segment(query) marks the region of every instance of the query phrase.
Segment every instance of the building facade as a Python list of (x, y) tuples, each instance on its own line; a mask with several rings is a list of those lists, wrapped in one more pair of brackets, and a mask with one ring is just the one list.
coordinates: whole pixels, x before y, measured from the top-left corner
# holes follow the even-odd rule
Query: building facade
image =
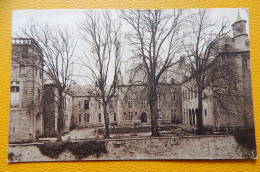
[[(203, 126), (207, 128), (213, 128), (218, 129), (222, 128), (231, 129), (241, 128), (254, 129), (254, 123), (252, 99), (251, 77), (250, 56), (249, 39), (246, 30), (246, 21), (241, 19), (239, 14), (237, 20), (232, 26), (233, 30), (233, 37), (227, 36), (219, 41), (219, 46), (223, 47), (216, 58), (216, 63), (219, 63), (220, 65), (213, 66), (208, 69), (207, 73), (216, 73), (223, 69), (216, 69), (217, 66), (225, 67), (225, 64), (228, 65), (229, 71), (232, 71), (234, 77), (232, 82), (220, 82), (216, 87), (213, 80), (211, 85), (203, 91), (202, 110)], [(182, 83), (182, 93), (183, 103), (182, 101), (183, 124), (186, 125), (196, 126), (196, 113), (198, 106), (198, 98), (195, 77), (189, 77), (191, 78)], [(227, 89), (231, 93), (236, 92), (236, 95), (228, 95)], [(217, 77), (230, 77), (221, 74)], [(236, 85), (231, 88), (232, 84)]]
[(27, 39), (13, 38), (12, 41), (12, 50), (11, 73), (10, 102), (9, 130), (9, 142), (30, 142), (34, 140), (38, 137), (42, 136), (43, 132), (43, 124), (41, 108), (40, 109), (43, 72), (43, 56), (41, 52), (41, 49), (36, 42), (32, 39)]

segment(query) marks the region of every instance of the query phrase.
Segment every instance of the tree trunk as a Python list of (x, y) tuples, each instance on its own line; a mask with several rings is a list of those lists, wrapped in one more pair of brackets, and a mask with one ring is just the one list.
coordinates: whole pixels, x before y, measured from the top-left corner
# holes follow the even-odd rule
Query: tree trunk
[(157, 121), (158, 117), (157, 100), (157, 96), (156, 89), (155, 87), (151, 87), (149, 90), (149, 99), (150, 103), (151, 117), (151, 122), (152, 132), (152, 136), (159, 137), (157, 136), (161, 136), (160, 135), (158, 128), (158, 124)]
[(199, 135), (204, 134), (203, 127), (203, 122), (202, 115), (203, 109), (202, 102), (203, 98), (202, 95), (202, 91), (198, 91), (198, 112), (196, 113), (197, 121), (197, 134)]
[(63, 128), (63, 108), (62, 93), (64, 93), (60, 90), (58, 90), (58, 125), (57, 123), (58, 136), (57, 141), (61, 141), (61, 136)]
[(109, 119), (107, 109), (107, 104), (105, 103), (103, 103), (103, 111), (104, 115), (105, 127), (105, 138), (109, 138)]

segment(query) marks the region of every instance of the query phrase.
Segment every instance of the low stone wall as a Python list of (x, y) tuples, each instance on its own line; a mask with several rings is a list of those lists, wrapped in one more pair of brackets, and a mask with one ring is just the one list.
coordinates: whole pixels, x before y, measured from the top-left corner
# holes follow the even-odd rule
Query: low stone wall
[[(106, 146), (108, 151), (106, 154), (102, 154), (98, 159), (94, 154), (88, 157), (81, 160), (137, 160), (160, 159), (242, 159), (251, 158), (254, 156), (252, 152), (248, 150), (237, 144), (233, 136), (190, 136), (188, 137), (162, 137), (158, 138), (114, 139), (106, 140), (107, 144)], [(38, 147), (34, 145), (26, 144), (28, 145), (9, 145), (9, 156), (11, 156), (12, 160), (9, 159), (10, 162), (15, 162), (46, 161), (72, 161), (76, 160), (74, 156), (68, 151), (62, 152), (57, 159), (52, 158), (42, 155)]]

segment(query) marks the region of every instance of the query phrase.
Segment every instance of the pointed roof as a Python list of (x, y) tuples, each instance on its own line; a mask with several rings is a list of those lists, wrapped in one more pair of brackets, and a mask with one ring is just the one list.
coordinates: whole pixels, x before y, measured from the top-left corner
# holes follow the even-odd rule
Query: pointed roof
[(238, 15), (236, 20), (232, 25), (232, 26), (237, 23), (241, 21), (245, 21), (246, 23), (246, 20), (242, 19), (240, 15), (240, 11), (238, 9)]
[(243, 19), (241, 18), (239, 10), (238, 11), (238, 16), (236, 20), (236, 22), (237, 22)]

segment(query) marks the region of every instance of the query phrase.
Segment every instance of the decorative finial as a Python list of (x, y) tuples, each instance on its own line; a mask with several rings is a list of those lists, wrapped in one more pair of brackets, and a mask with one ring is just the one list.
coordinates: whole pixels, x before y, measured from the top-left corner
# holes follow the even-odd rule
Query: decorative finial
[(238, 16), (236, 21), (238, 21), (242, 20), (240, 16), (240, 12), (238, 8)]

